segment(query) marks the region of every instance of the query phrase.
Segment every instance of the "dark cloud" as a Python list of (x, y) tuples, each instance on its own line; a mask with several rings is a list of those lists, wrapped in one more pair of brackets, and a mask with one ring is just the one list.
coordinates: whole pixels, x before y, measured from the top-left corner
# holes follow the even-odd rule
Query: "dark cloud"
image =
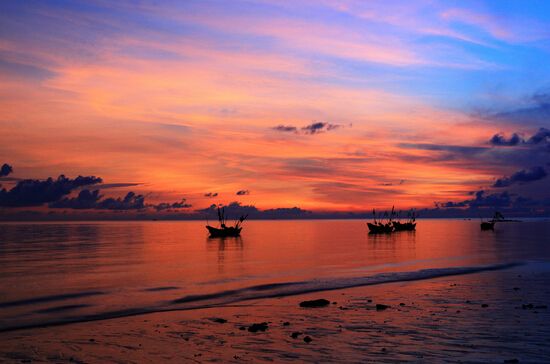
[(550, 119), (550, 93), (546, 92), (538, 92), (529, 97), (525, 100), (522, 100), (522, 104), (528, 103), (527, 106), (518, 107), (505, 111), (488, 113), (484, 113), (480, 116), (493, 121), (517, 125), (524, 127), (526, 126), (545, 125)]
[(163, 202), (155, 205), (145, 204), (145, 196), (129, 192), (122, 198), (109, 198), (103, 199), (98, 190), (91, 191), (87, 190), (81, 190), (77, 197), (69, 198), (64, 198), (58, 201), (49, 204), (49, 208), (80, 209), (113, 210), (140, 210), (148, 208), (152, 208), (158, 211), (186, 208), (192, 207), (192, 205), (186, 203), (186, 199), (172, 203)]
[(541, 127), (536, 133), (524, 139), (519, 133), (515, 133), (508, 137), (495, 133), (492, 138), (488, 139), (489, 146), (469, 146), (423, 143), (402, 143), (397, 145), (401, 148), (430, 151), (422, 155), (405, 153), (401, 153), (395, 156), (404, 161), (414, 163), (438, 163), (450, 165), (468, 170), (472, 169), (476, 170), (482, 165), (488, 170), (492, 170), (499, 174), (499, 170), (508, 169), (512, 167), (519, 169), (535, 165), (545, 165), (550, 159), (550, 130)]
[(261, 211), (262, 218), (271, 219), (289, 219), (304, 218), (313, 217), (313, 212), (296, 207), (291, 208), (281, 208), (269, 209)]
[(173, 203), (161, 203), (152, 206), (158, 211), (176, 209), (187, 208), (191, 208), (192, 206), (191, 204), (187, 204), (185, 199), (184, 197), (181, 201)]
[(218, 193), (216, 192), (212, 193), (214, 192), (209, 192), (205, 194), (204, 193), (204, 197), (217, 197), (218, 195)]
[(225, 214), (229, 219), (233, 218), (237, 218), (243, 215), (249, 215), (254, 216), (258, 214), (259, 210), (255, 206), (249, 205), (241, 205), (241, 202), (234, 201), (227, 205), (219, 205), (213, 204), (207, 208), (198, 210), (196, 211), (201, 214), (205, 214), (210, 217), (214, 217), (217, 218), (217, 212), (218, 206), (225, 208)]
[(137, 195), (133, 192), (129, 192), (122, 198), (108, 198), (100, 200), (102, 196), (99, 195), (99, 189), (92, 192), (86, 190), (82, 190), (77, 197), (71, 198), (65, 198), (59, 201), (54, 202), (49, 205), (50, 208), (83, 209), (119, 210), (137, 210), (146, 208), (143, 195)]
[(486, 207), (490, 208), (509, 207), (512, 201), (512, 197), (507, 190), (500, 193), (486, 194), (487, 191), (481, 190), (476, 192), (475, 193), (475, 198), (458, 202), (454, 202), (436, 203), (436, 206), (443, 208), (465, 208), (476, 209)]
[[(480, 162), (491, 163), (497, 163), (503, 166), (516, 166), (520, 168), (531, 165), (545, 165), (550, 159), (550, 130), (541, 126), (533, 135), (525, 139), (520, 137), (518, 133), (514, 133), (508, 140), (500, 134), (496, 134), (489, 142), (498, 148), (491, 149)], [(506, 148), (499, 148), (498, 147), (506, 146)]]
[(71, 198), (64, 198), (58, 201), (49, 204), (49, 208), (55, 208), (78, 209), (93, 209), (98, 207), (98, 203), (102, 196), (99, 195), (99, 190), (90, 191), (90, 190), (85, 189), (80, 191), (77, 197)]
[(396, 155), (397, 158), (408, 163), (430, 164), (434, 163), (451, 164), (455, 166), (462, 166), (468, 169), (473, 167), (471, 160), (483, 160), (484, 162), (492, 159), (486, 155), (494, 148), (486, 147), (470, 146), (422, 143), (401, 143), (396, 145), (403, 149), (425, 150), (432, 153), (424, 153), (423, 155), (404, 153), (403, 152)]
[(499, 133), (500, 134), (495, 134), (490, 140), (490, 144), (497, 146), (514, 146), (519, 144), (520, 143), (524, 142), (524, 140), (516, 133), (515, 133), (508, 139), (506, 139), (503, 135)]
[(99, 187), (102, 189), (119, 188), (132, 187), (137, 186), (142, 184), (140, 183), (109, 183), (107, 184), (101, 184)]
[(495, 210), (501, 211), (508, 216), (548, 216), (550, 213), (550, 197), (535, 198), (527, 197), (505, 191), (497, 193), (488, 193), (483, 190), (471, 193), (476, 197), (467, 200), (456, 202), (435, 203), (436, 209), (425, 209), (420, 211), (423, 217), (466, 217), (483, 216), (490, 217)]
[(236, 192), (236, 195), (242, 196), (243, 195), (248, 195), (250, 194), (249, 190), (240, 190)]
[(13, 172), (13, 170), (12, 166), (11, 166), (6, 163), (4, 163), (0, 169), (0, 177), (4, 177), (9, 175), (9, 174)]
[(287, 208), (280, 208), (261, 210), (251, 205), (243, 205), (239, 202), (234, 201), (227, 205), (220, 205), (212, 204), (210, 207), (196, 211), (203, 216), (205, 215), (213, 219), (217, 219), (217, 212), (218, 206), (224, 208), (226, 216), (230, 219), (239, 217), (245, 215), (249, 215), (249, 218), (256, 219), (283, 219), (306, 218), (311, 218), (314, 214), (311, 212), (297, 207)]
[(486, 151), (490, 148), (484, 147), (465, 146), (455, 145), (436, 144), (426, 143), (402, 143), (397, 145), (402, 148), (423, 150), (449, 152), (454, 153), (462, 155), (472, 155), (481, 153)]
[(547, 174), (545, 170), (542, 166), (539, 166), (528, 169), (521, 170), (516, 172), (509, 177), (500, 178), (496, 180), (493, 186), (498, 188), (507, 187), (516, 183), (525, 183), (538, 180), (545, 178)]
[(5, 207), (21, 207), (38, 206), (60, 200), (64, 196), (69, 194), (74, 190), (80, 187), (97, 184), (102, 182), (101, 178), (93, 176), (79, 176), (74, 179), (68, 178), (61, 174), (57, 179), (49, 178), (46, 180), (36, 180), (28, 179), (19, 181), (9, 192), (5, 189), (0, 190), (0, 206)]
[(271, 129), (281, 132), (292, 133), (298, 134), (300, 132), (306, 135), (312, 135), (322, 133), (322, 132), (334, 130), (342, 127), (342, 125), (325, 122), (315, 122), (308, 125), (304, 126), (300, 128), (290, 125), (279, 125)]
[(542, 143), (550, 143), (550, 129), (542, 127), (535, 133), (529, 139), (525, 140), (516, 133), (513, 133), (510, 139), (506, 139), (501, 133), (495, 135), (491, 138), (489, 142), (493, 145), (498, 146), (514, 146), (522, 144), (529, 144), (536, 145)]
[(124, 198), (108, 198), (103, 200), (99, 202), (96, 208), (100, 209), (115, 210), (137, 210), (145, 208), (145, 199), (143, 195), (139, 195), (132, 192), (128, 192)]
[(324, 122), (316, 122), (309, 125), (302, 127), (301, 130), (306, 134), (307, 134), (311, 135), (320, 133), (325, 131), (329, 131), (340, 127), (340, 125), (332, 124)]
[(546, 143), (550, 143), (550, 130), (545, 128), (541, 127), (535, 134), (528, 139), (527, 143), (532, 144)]
[(293, 126), (278, 125), (278, 126), (272, 128), (275, 130), (281, 132), (288, 132), (297, 133), (297, 127)]
[[(382, 186), (394, 186), (394, 183), (392, 182), (385, 182), (380, 184)], [(401, 179), (396, 185), (401, 185), (405, 183), (405, 180)]]

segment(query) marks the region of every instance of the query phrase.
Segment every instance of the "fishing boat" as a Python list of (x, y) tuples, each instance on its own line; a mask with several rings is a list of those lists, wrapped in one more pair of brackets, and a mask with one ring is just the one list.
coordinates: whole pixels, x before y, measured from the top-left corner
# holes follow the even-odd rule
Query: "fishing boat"
[(494, 230), (495, 221), (487, 221), (485, 222), (481, 222), (480, 226), (481, 228), (481, 230)]
[(207, 225), (206, 227), (211, 237), (236, 237), (240, 236), (240, 233), (242, 229), (242, 227), (231, 227), (223, 226), (220, 228), (218, 228)]
[(217, 211), (218, 215), (219, 227), (215, 227), (211, 226), (207, 223), (206, 227), (211, 237), (239, 237), (242, 229), (242, 224), (246, 219), (249, 215), (243, 215), (237, 220), (235, 222), (233, 226), (227, 226), (226, 223), (225, 208), (220, 208), (218, 207)]
[(368, 222), (369, 233), (374, 234), (384, 234), (401, 231), (414, 231), (416, 228), (416, 218), (417, 216), (415, 210), (410, 210), (407, 214), (407, 219), (405, 222), (401, 222), (400, 219), (401, 212), (396, 212), (393, 206), (390, 213), (386, 212), (382, 213), (377, 217), (375, 210), (373, 208), (373, 223)]
[(377, 219), (375, 209), (373, 209), (373, 223), (367, 222), (368, 229), (370, 234), (387, 234), (393, 232), (394, 228), (392, 222), (392, 218), (394, 213), (394, 209), (392, 206), (392, 212), (390, 216), (386, 211), (383, 215), (381, 214)]
[(408, 221), (404, 222), (399, 221), (400, 217), (400, 211), (397, 215), (398, 221), (394, 221), (392, 222), (394, 230), (395, 231), (414, 231), (416, 228), (416, 213), (413, 209), (407, 213)]
[(401, 222), (395, 221), (392, 223), (395, 231), (414, 231), (416, 227), (416, 223), (414, 222), (407, 222), (403, 223)]
[(372, 223), (367, 223), (369, 229), (369, 233), (372, 234), (380, 234), (385, 233), (385, 234), (393, 232), (393, 227), (390, 223), (386, 223), (384, 224), (379, 222), (374, 224)]
[(501, 212), (496, 211), (492, 219), (487, 221), (481, 221), (480, 226), (481, 230), (494, 230), (494, 229), (496, 222), (502, 221), (506, 221), (503, 216)]

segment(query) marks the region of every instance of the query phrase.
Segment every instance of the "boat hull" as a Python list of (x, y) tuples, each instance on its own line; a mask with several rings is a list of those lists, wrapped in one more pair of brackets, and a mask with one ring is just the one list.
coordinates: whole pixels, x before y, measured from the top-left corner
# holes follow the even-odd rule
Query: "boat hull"
[(392, 232), (393, 230), (393, 226), (389, 224), (379, 225), (377, 224), (367, 223), (370, 232), (368, 233), (375, 234), (387, 234)]
[(495, 222), (483, 222), (480, 224), (481, 230), (494, 230), (494, 228)]
[(223, 228), (217, 228), (207, 225), (206, 227), (211, 237), (236, 237), (240, 236), (240, 231), (241, 233), (242, 228), (229, 227)]
[(397, 222), (393, 222), (393, 225), (394, 231), (414, 231), (416, 227), (416, 223), (411, 222), (403, 223)]

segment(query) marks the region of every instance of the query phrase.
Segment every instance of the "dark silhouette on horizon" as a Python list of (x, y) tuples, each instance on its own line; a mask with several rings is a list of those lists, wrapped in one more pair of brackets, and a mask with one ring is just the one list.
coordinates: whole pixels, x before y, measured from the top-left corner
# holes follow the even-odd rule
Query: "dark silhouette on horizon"
[(495, 212), (492, 219), (487, 221), (482, 221), (480, 225), (482, 231), (483, 230), (494, 230), (495, 224), (498, 222), (521, 222), (521, 220), (513, 219), (506, 219), (502, 213), (498, 211), (495, 211)]
[[(375, 208), (373, 211), (373, 223), (367, 223), (369, 230), (369, 234), (388, 234), (393, 232), (402, 231), (414, 231), (416, 228), (416, 213), (413, 209), (406, 214), (408, 219), (405, 223), (400, 221), (400, 212), (395, 213), (395, 207), (393, 206), (391, 211), (389, 214), (386, 210), (383, 214), (381, 212), (377, 220)], [(397, 217), (397, 221), (393, 220)]]
[(222, 208), (218, 207), (217, 212), (218, 214), (219, 228), (213, 227), (207, 223), (206, 227), (209, 232), (210, 237), (239, 237), (242, 229), (242, 224), (248, 216), (248, 214), (239, 216), (241, 217), (235, 221), (233, 226), (227, 226), (226, 222), (225, 207)]

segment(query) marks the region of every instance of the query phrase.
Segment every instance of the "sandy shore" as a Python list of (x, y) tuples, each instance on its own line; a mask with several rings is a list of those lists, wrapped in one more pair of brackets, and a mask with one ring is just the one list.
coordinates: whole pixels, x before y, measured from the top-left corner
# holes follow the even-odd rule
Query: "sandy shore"
[[(11, 332), (0, 334), (0, 360), (4, 362), (136, 363), (151, 362), (255, 362), (262, 361), (349, 362), (449, 362), (540, 363), (550, 361), (550, 309), (550, 274), (545, 271), (527, 270), (521, 267), (509, 270), (450, 277), (414, 282), (386, 284), (272, 299), (262, 299), (224, 307), (160, 313), (117, 319)], [(300, 301), (318, 298), (330, 299), (331, 305), (321, 308), (299, 308)], [(267, 322), (267, 331), (249, 332), (251, 324)], [(391, 306), (385, 310), (376, 309), (377, 303)], [(312, 342), (303, 341), (308, 336)]]

